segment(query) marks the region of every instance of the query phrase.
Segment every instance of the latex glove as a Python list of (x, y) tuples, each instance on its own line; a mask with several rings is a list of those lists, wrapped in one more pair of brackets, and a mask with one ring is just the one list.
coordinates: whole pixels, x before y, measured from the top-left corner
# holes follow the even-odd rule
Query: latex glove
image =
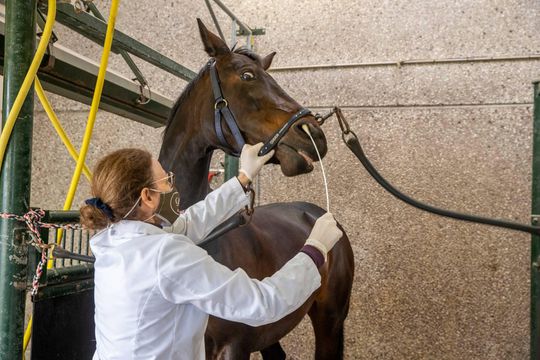
[(247, 178), (251, 181), (257, 176), (263, 166), (274, 154), (274, 150), (272, 150), (267, 154), (262, 156), (258, 156), (258, 153), (264, 144), (262, 142), (254, 145), (245, 144), (242, 149), (240, 157), (240, 167), (239, 171), (245, 174)]
[(327, 254), (333, 247), (341, 237), (343, 234), (341, 230), (337, 227), (337, 223), (333, 216), (330, 212), (328, 212), (317, 219), (307, 240), (305, 245), (310, 245), (318, 249), (324, 256), (325, 263), (327, 259)]

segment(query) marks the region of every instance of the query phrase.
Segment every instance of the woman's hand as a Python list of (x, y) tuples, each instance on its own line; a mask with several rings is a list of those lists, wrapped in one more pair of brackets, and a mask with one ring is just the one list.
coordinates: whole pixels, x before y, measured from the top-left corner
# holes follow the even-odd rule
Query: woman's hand
[(258, 156), (258, 153), (264, 144), (262, 142), (254, 145), (245, 144), (242, 149), (240, 157), (240, 168), (239, 173), (243, 174), (247, 177), (249, 181), (253, 181), (260, 171), (265, 163), (274, 155), (274, 149), (267, 154), (262, 156)]
[(305, 244), (310, 245), (318, 249), (323, 255), (326, 262), (327, 254), (342, 236), (343, 234), (341, 230), (337, 227), (337, 223), (333, 216), (330, 212), (328, 212), (317, 219)]

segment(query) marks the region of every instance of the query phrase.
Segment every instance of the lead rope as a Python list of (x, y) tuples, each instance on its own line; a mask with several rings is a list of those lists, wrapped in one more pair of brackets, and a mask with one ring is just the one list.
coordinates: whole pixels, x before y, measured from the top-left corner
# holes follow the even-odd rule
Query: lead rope
[(387, 191), (400, 200), (414, 207), (434, 214), (459, 220), (499, 227), (525, 232), (536, 235), (540, 235), (540, 227), (496, 219), (489, 218), (468, 214), (459, 213), (454, 211), (439, 208), (416, 200), (403, 193), (390, 184), (377, 170), (371, 163), (365, 154), (360, 144), (358, 137), (350, 128), (339, 107), (334, 107), (330, 113), (324, 116), (317, 114), (315, 116), (320, 126), (323, 125), (325, 120), (329, 118), (331, 115), (335, 114), (342, 133), (342, 138), (347, 147), (349, 148), (373, 178)]
[(321, 168), (325, 189), (326, 194), (327, 212), (330, 212), (330, 204), (328, 187), (327, 180), (324, 167), (322, 161), (318, 148), (310, 132), (308, 125), (303, 123), (302, 128), (307, 134), (311, 140), (313, 144), (317, 154)]

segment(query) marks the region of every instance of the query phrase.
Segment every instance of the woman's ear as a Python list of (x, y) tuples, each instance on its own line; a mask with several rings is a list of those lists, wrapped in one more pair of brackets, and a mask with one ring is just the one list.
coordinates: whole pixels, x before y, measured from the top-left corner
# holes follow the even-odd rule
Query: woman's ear
[(143, 188), (141, 191), (140, 198), (141, 196), (141, 205), (147, 205), (148, 207), (152, 207), (153, 203), (152, 205), (153, 200), (151, 195), (152, 192), (147, 188)]

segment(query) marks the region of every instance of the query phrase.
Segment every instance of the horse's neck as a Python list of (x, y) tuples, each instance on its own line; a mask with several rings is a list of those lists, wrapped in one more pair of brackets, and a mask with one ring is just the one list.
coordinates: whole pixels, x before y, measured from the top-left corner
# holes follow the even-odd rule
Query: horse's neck
[[(205, 153), (204, 150), (202, 152), (192, 151), (185, 151), (179, 155), (173, 165), (175, 174), (176, 174), (178, 179), (176, 185), (180, 195), (180, 208), (184, 209), (205, 198), (205, 197), (211, 190), (208, 184), (208, 173), (213, 150)], [(186, 156), (188, 153), (193, 155), (198, 154), (205, 154), (200, 158)]]
[(203, 128), (206, 119), (213, 116), (213, 110), (210, 105), (212, 100), (207, 98), (206, 93), (199, 91), (203, 86), (194, 89), (186, 99), (174, 111), (171, 126), (164, 135), (163, 143), (160, 155), (160, 163), (169, 171), (173, 171), (176, 176), (176, 186), (180, 194), (180, 208), (184, 209), (204, 198), (211, 189), (208, 184), (208, 172), (212, 155), (215, 147)]

